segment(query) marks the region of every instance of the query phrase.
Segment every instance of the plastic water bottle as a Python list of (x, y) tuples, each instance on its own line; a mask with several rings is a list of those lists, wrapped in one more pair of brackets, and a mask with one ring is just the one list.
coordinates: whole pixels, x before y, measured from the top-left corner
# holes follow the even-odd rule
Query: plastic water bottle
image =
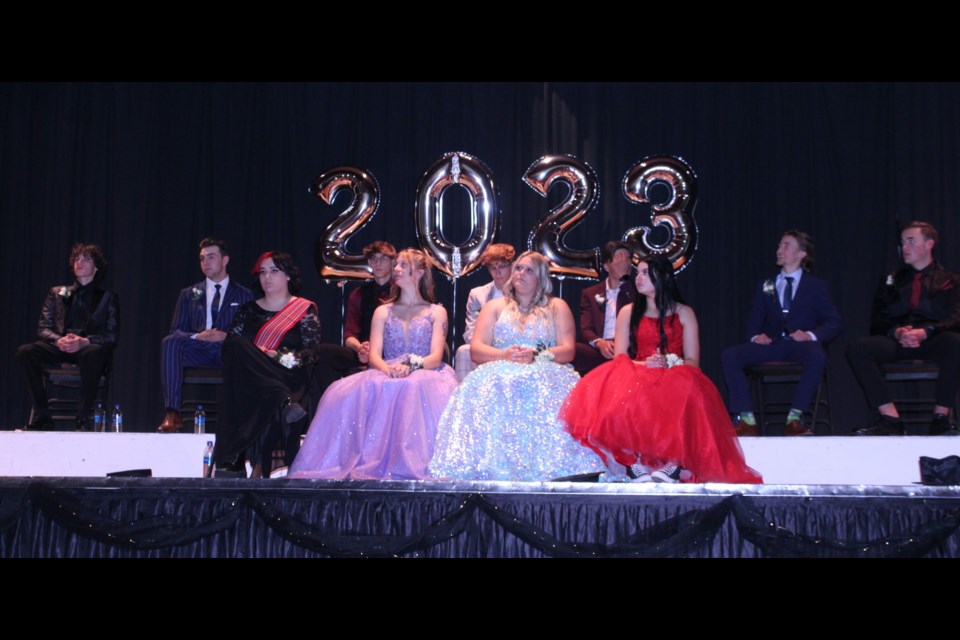
[(123, 418), (120, 403), (116, 403), (113, 410), (111, 419), (110, 430), (112, 432), (121, 433), (123, 430)]
[(208, 441), (203, 453), (203, 478), (210, 478), (212, 466), (213, 450), (214, 449), (212, 441)]
[(206, 417), (203, 405), (198, 405), (197, 409), (194, 415), (194, 434), (205, 434)]
[(106, 413), (102, 402), (97, 402), (93, 414), (93, 432), (105, 432), (106, 428)]

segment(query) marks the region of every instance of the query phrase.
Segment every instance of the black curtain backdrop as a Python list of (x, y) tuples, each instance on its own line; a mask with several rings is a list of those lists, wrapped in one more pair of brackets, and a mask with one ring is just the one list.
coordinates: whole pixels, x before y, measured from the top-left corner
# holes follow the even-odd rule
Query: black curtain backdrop
[[(110, 263), (105, 285), (120, 293), (122, 327), (113, 380), (113, 398), (123, 404), (128, 430), (152, 431), (164, 409), (159, 384), (159, 341), (167, 331), (178, 289), (200, 280), (196, 242), (205, 235), (219, 235), (231, 242), (231, 277), (244, 281), (255, 256), (267, 249), (289, 250), (304, 270), (304, 295), (320, 302), (326, 340), (337, 343), (340, 335), (340, 288), (321, 279), (312, 265), (315, 238), (346, 204), (344, 195), (330, 207), (306, 191), (322, 170), (350, 164), (374, 173), (381, 187), (381, 211), (348, 245), (356, 253), (372, 239), (386, 238), (399, 247), (416, 245), (412, 208), (422, 172), (444, 152), (461, 150), (479, 157), (494, 173), (501, 194), (502, 224), (497, 240), (524, 246), (530, 229), (563, 195), (558, 188), (543, 199), (520, 181), (525, 170), (543, 154), (573, 154), (589, 163), (600, 177), (601, 195), (597, 211), (568, 237), (572, 248), (592, 248), (647, 220), (647, 210), (628, 204), (619, 191), (623, 174), (639, 159), (655, 153), (686, 158), (698, 174), (700, 195), (696, 216), (701, 238), (696, 257), (680, 277), (681, 289), (700, 317), (703, 369), (724, 390), (718, 355), (724, 347), (744, 340), (746, 312), (757, 281), (775, 274), (774, 251), (780, 232), (790, 227), (809, 231), (817, 241), (817, 273), (828, 279), (844, 318), (845, 334), (831, 348), (829, 369), (835, 431), (842, 433), (867, 419), (867, 409), (843, 355), (847, 339), (866, 333), (872, 290), (885, 272), (896, 264), (896, 221), (929, 219), (942, 232), (938, 256), (950, 269), (960, 266), (952, 256), (958, 232), (960, 97), (959, 84), (733, 83), (338, 83), (334, 84), (160, 83), (0, 84), (0, 204), (4, 271), (10, 278), (6, 312), (0, 315), (0, 425), (7, 429), (23, 423), (30, 407), (12, 357), (17, 345), (31, 340), (46, 288), (72, 279), (66, 260), (73, 241), (100, 243)], [(457, 303), (445, 279), (438, 290), (439, 300), (455, 312), (459, 337), (467, 291), (488, 279), (480, 269), (457, 282)], [(468, 230), (454, 221), (467, 203), (454, 189), (449, 206), (453, 240), (465, 238)], [(580, 290), (592, 282), (565, 280), (562, 293), (576, 314)]]

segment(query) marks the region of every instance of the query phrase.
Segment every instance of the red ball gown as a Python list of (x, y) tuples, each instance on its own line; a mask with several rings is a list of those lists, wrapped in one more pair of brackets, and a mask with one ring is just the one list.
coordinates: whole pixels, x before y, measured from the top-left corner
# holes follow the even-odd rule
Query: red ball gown
[[(728, 412), (715, 386), (698, 367), (680, 365), (666, 369), (645, 367), (643, 362), (656, 351), (660, 339), (656, 319), (643, 316), (637, 330), (637, 362), (622, 354), (595, 369), (583, 378), (570, 393), (561, 409), (560, 417), (573, 437), (596, 452), (607, 461), (611, 454), (621, 465), (630, 466), (638, 460), (653, 469), (672, 461), (693, 473), (688, 482), (762, 483), (762, 476), (747, 465)], [(666, 318), (667, 353), (683, 354), (683, 328), (677, 314)]]

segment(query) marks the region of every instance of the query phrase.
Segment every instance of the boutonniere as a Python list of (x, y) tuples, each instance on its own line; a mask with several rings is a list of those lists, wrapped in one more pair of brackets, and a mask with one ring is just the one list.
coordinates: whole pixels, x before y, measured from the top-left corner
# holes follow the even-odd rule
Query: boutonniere
[(73, 290), (63, 285), (58, 292), (58, 295), (67, 300), (72, 294)]
[(894, 286), (894, 278), (893, 274), (889, 274), (886, 279), (886, 283), (885, 281), (886, 286), (890, 286), (890, 287)]
[(291, 369), (300, 366), (301, 362), (292, 351), (287, 348), (277, 352), (276, 359), (278, 363), (286, 368)]
[(595, 299), (600, 306), (601, 306), (605, 305), (606, 299), (604, 295), (602, 294), (595, 294)]
[(193, 299), (194, 301), (198, 300), (202, 298), (204, 294), (204, 291), (197, 287), (194, 287), (192, 290)]
[(775, 296), (776, 294), (776, 289), (774, 281), (770, 279), (764, 281), (762, 289), (764, 294)]

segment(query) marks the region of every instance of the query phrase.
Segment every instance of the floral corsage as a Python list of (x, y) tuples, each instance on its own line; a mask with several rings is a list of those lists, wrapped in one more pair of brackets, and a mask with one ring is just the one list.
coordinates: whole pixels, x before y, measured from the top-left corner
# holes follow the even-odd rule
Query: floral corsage
[(679, 366), (684, 364), (684, 360), (672, 352), (665, 355), (665, 365), (667, 369), (671, 368), (675, 366)]
[(555, 356), (553, 352), (549, 350), (549, 346), (539, 341), (536, 346), (536, 351), (534, 359), (534, 362), (550, 362), (554, 360)]
[(419, 355), (414, 354), (410, 354), (407, 359), (404, 363), (408, 365), (411, 373), (416, 370), (424, 368), (425, 361), (423, 357)]
[(885, 284), (890, 287), (894, 286), (894, 277), (892, 273), (887, 276)]
[(296, 356), (293, 352), (288, 349), (284, 349), (277, 352), (275, 358), (278, 363), (288, 369), (292, 369), (301, 365), (301, 361)]
[(774, 281), (770, 279), (764, 281), (762, 289), (764, 294), (770, 295), (772, 296), (776, 295), (776, 287)]

